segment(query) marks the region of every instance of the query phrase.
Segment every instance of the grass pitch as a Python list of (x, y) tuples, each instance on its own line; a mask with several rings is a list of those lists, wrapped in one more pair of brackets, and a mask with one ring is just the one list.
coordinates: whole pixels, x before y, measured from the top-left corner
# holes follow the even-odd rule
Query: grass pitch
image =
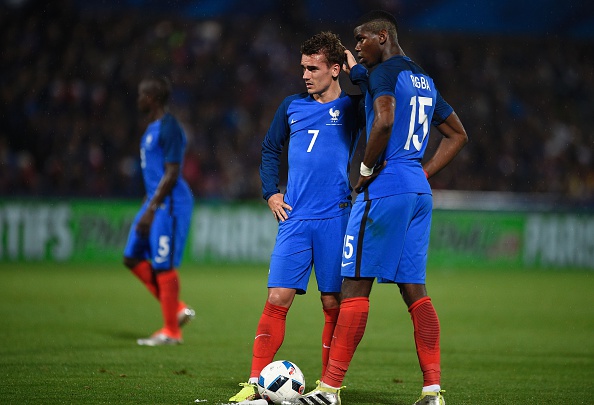
[[(0, 263), (0, 404), (191, 404), (198, 400), (211, 405), (225, 402), (248, 377), (254, 333), (266, 296), (266, 266), (202, 266), (185, 264), (180, 271), (183, 299), (197, 310), (198, 317), (184, 329), (184, 345), (173, 347), (138, 347), (135, 338), (147, 336), (162, 325), (158, 304), (132, 275), (118, 263), (96, 264), (20, 264)], [(442, 382), (448, 404), (594, 404), (594, 273), (586, 271), (524, 270), (484, 271), (429, 269), (428, 288), (441, 320), (442, 334)], [(414, 347), (411, 322), (395, 286), (375, 285), (371, 300), (371, 310), (367, 330), (346, 377), (342, 398), (344, 404), (412, 404), (418, 396), (422, 382)], [(286, 358), (297, 363), (305, 374), (307, 390), (313, 388), (320, 371), (320, 336), (323, 320), (318, 294), (312, 282), (309, 294), (297, 298), (289, 314), (285, 341), (276, 359)]]

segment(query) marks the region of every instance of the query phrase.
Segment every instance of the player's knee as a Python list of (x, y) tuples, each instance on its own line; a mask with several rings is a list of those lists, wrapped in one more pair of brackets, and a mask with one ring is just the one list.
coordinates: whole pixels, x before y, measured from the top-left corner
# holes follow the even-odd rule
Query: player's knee
[(153, 265), (153, 270), (156, 275), (158, 275), (168, 273), (176, 270), (175, 268), (171, 267), (154, 267)]
[(270, 288), (267, 300), (270, 303), (277, 306), (281, 306), (286, 308), (290, 307), (292, 303), (296, 293), (296, 291), (292, 289), (278, 288)]
[(424, 284), (399, 284), (400, 291), (405, 304), (409, 307), (421, 299), (427, 297), (427, 293), (426, 288)]
[(124, 257), (123, 259), (123, 263), (127, 268), (131, 270), (132, 269), (139, 263), (139, 260), (134, 258)]
[(353, 278), (345, 277), (342, 284), (341, 295), (340, 300), (363, 297), (369, 297), (374, 280), (374, 278)]
[(328, 309), (339, 308), (340, 304), (340, 293), (322, 293), (321, 296), (321, 300), (323, 309)]

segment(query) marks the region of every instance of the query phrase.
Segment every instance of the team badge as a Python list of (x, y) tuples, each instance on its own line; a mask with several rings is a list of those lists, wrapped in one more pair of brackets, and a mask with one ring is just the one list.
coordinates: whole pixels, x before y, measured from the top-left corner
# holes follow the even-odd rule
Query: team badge
[(329, 109), (329, 113), (331, 117), (331, 122), (337, 122), (340, 115), (340, 110), (334, 110), (334, 107), (333, 107)]

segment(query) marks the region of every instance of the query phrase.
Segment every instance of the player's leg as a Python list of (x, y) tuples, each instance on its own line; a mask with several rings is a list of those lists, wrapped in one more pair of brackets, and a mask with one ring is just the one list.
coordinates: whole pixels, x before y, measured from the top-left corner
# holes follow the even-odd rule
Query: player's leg
[(369, 296), (375, 277), (379, 280), (392, 279), (402, 251), (402, 244), (398, 238), (406, 228), (408, 221), (400, 208), (408, 203), (400, 199), (388, 197), (367, 201), (357, 201), (353, 207), (344, 240), (344, 246), (341, 266), (344, 279), (342, 286), (340, 312), (331, 349), (328, 369), (321, 382), (338, 389), (343, 380), (355, 351), (365, 331), (369, 310)]
[[(176, 268), (181, 259), (179, 247), (179, 235), (177, 231), (177, 218), (164, 209), (158, 209), (155, 214), (149, 238), (151, 249), (152, 265), (156, 275), (156, 281), (159, 293), (159, 298), (164, 324), (162, 328), (148, 339), (140, 339), (137, 343), (149, 345), (181, 343), (181, 330), (178, 323), (177, 313), (180, 306), (179, 295), (179, 278)], [(166, 338), (166, 341), (160, 342)]]
[[(159, 301), (159, 291), (155, 275), (151, 263), (147, 260), (141, 260), (124, 256), (124, 265), (129, 268), (134, 275), (140, 280), (154, 297)], [(177, 313), (177, 318), (179, 326), (185, 325), (195, 317), (195, 311), (184, 302), (180, 300), (179, 303)]]
[(267, 365), (273, 361), (274, 357), (281, 346), (285, 336), (286, 320), (287, 314), (296, 293), (295, 289), (289, 288), (274, 287), (268, 289), (268, 297), (258, 324), (253, 346), (252, 360), (250, 376), (250, 382), (256, 381), (262, 369)]
[(143, 207), (137, 214), (131, 225), (124, 251), (123, 264), (138, 278), (154, 297), (158, 298), (158, 289), (150, 262), (147, 260), (149, 256), (148, 254), (150, 247), (148, 238), (144, 238), (137, 234), (136, 229), (137, 223), (145, 208)]
[(342, 382), (357, 347), (363, 336), (367, 322), (369, 307), (369, 296), (374, 278), (364, 279), (344, 278), (342, 292), (348, 291), (347, 297), (343, 295), (328, 357), (328, 364), (322, 378), (314, 389), (294, 403), (298, 405), (311, 404), (337, 405), (341, 404), (340, 393)]
[(312, 228), (314, 269), (319, 290), (321, 294), (321, 299), (324, 316), (324, 326), (322, 332), (322, 368), (321, 377), (325, 374), (329, 357), (330, 348), (340, 308), (340, 291), (342, 283), (341, 264), (343, 242), (350, 211), (350, 206), (344, 208), (343, 215), (330, 219), (310, 221)]
[(329, 353), (329, 359), (326, 371), (322, 378), (322, 383), (330, 387), (336, 388), (340, 388), (353, 356), (364, 334), (367, 322), (369, 310), (369, 296), (374, 280), (373, 278), (345, 278), (343, 282), (343, 291), (341, 297), (340, 311), (337, 320), (334, 332), (334, 336)]
[(412, 302), (408, 308), (414, 328), (414, 338), (419, 364), (423, 374), (423, 387), (422, 392), (438, 392), (441, 390), (440, 347), (440, 326), (438, 317), (430, 298), (426, 294), (425, 285), (405, 284), (400, 286), (405, 303)]
[(365, 236), (366, 220), (372, 202), (357, 202), (353, 207), (348, 223), (343, 242), (341, 262), (342, 275), (344, 279), (341, 286), (341, 300), (340, 309), (329, 354), (328, 365), (321, 381), (320, 387), (312, 392), (313, 396), (322, 395), (331, 402), (339, 400), (332, 395), (338, 396), (338, 392), (334, 393), (324, 393), (323, 389), (339, 389), (355, 351), (362, 337), (366, 326), (369, 309), (369, 296), (374, 279), (373, 277), (360, 277), (358, 269), (361, 261), (356, 258), (363, 253), (364, 246), (363, 241)]
[(306, 291), (312, 264), (311, 242), (305, 221), (286, 221), (280, 223), (275, 245), (271, 257), (268, 280), (268, 297), (258, 324), (253, 345), (250, 377), (247, 383), (240, 383), (242, 389), (228, 400), (232, 402), (240, 402), (246, 400), (259, 399), (256, 383), (261, 370), (273, 360), (284, 339), (287, 313), (297, 293), (302, 293)]
[(128, 257), (124, 257), (123, 261), (125, 266), (140, 280), (150, 293), (158, 300), (158, 290), (151, 264), (148, 260), (142, 260), (134, 258)]
[(324, 317), (324, 325), (321, 338), (322, 348), (322, 365), (321, 376), (325, 375), (329, 359), (331, 345), (340, 309), (340, 293), (321, 293), (321, 298)]
[[(437, 314), (425, 287), (427, 253), (430, 235), (432, 204), (431, 195), (422, 194), (417, 196), (414, 210), (406, 236), (401, 262), (398, 269), (397, 281), (404, 301), (408, 308), (414, 328), (414, 338), (419, 362), (423, 375), (423, 386), (421, 398), (419, 403), (430, 403), (442, 401), (440, 394), (441, 387), (440, 354), (440, 326)], [(427, 400), (423, 399), (427, 395)]]
[[(173, 248), (173, 269), (179, 269), (182, 261), (188, 235), (190, 230), (191, 218), (193, 208), (193, 204), (189, 204), (182, 207), (176, 207), (174, 214), (174, 218), (175, 220), (173, 232), (174, 237)], [(195, 311), (183, 301), (181, 299), (181, 285), (178, 279), (179, 288), (178, 297), (178, 305), (176, 314), (177, 322), (180, 327), (185, 325), (195, 318)]]
[[(155, 274), (149, 261), (145, 260), (140, 260), (124, 257), (124, 263), (131, 271), (145, 286), (154, 297), (159, 301), (159, 291), (156, 279)], [(177, 311), (177, 319), (179, 326), (184, 326), (195, 317), (195, 311), (183, 301), (180, 300)]]
[(257, 377), (262, 369), (273, 360), (284, 339), (287, 313), (297, 293), (301, 294), (305, 292), (311, 271), (312, 259), (312, 252), (309, 221), (286, 221), (280, 223), (275, 245), (271, 257), (268, 280), (268, 297), (257, 329), (253, 347), (253, 356), (250, 378)]
[[(175, 207), (174, 213), (170, 214), (167, 207), (156, 212), (161, 215), (156, 215), (152, 230), (157, 231), (157, 239), (152, 241), (151, 247), (153, 252), (157, 252), (153, 257), (153, 266), (157, 274), (156, 278), (160, 293), (160, 299), (165, 325), (165, 330), (175, 337), (181, 338), (180, 326), (191, 320), (195, 314), (193, 310), (180, 300), (181, 285), (178, 270), (182, 261), (185, 245), (189, 231), (192, 206)], [(155, 251), (155, 241), (158, 245)]]

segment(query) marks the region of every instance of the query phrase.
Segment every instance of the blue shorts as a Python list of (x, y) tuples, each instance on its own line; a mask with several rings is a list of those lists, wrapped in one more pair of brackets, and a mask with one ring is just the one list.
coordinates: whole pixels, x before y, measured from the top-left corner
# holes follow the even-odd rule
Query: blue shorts
[(136, 232), (136, 225), (140, 218), (147, 208), (146, 202), (137, 214), (131, 226), (124, 252), (124, 257), (135, 258), (142, 260), (151, 260), (153, 269), (158, 272), (168, 270), (172, 268), (179, 268), (182, 258), (185, 245), (189, 230), (192, 211), (192, 206), (177, 208), (172, 214), (168, 204), (164, 204), (156, 211), (148, 238), (142, 237)]
[(349, 215), (350, 207), (341, 216), (328, 219), (304, 220), (289, 220), (279, 223), (279, 227), (275, 245), (271, 257), (268, 281), (268, 287), (279, 287), (296, 289), (298, 294), (302, 294), (306, 292), (313, 264), (319, 291), (323, 293), (336, 293), (340, 292), (342, 281), (340, 273), (340, 265), (343, 239)]
[(430, 233), (432, 209), (432, 195), (426, 194), (406, 193), (364, 201), (358, 201), (354, 204), (345, 235), (342, 262), (342, 277), (375, 277), (379, 283), (400, 283), (425, 284), (427, 256)]

